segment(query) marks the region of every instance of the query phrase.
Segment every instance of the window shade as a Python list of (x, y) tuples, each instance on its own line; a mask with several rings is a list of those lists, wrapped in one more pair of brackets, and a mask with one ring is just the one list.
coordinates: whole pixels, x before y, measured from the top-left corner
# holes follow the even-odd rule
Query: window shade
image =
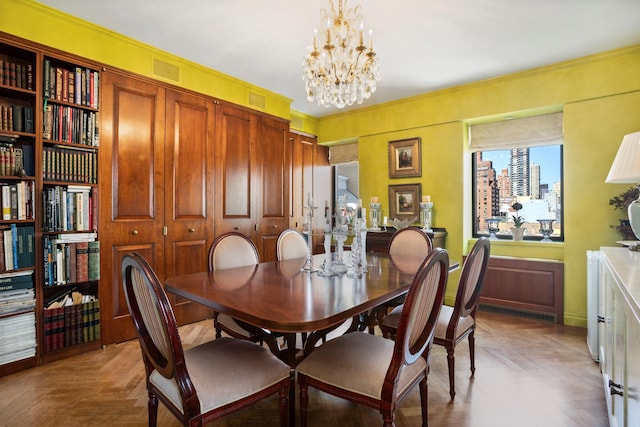
[(480, 151), (519, 148), (536, 146), (563, 144), (563, 112), (555, 113), (475, 125), (470, 126), (469, 135), (469, 143), (471, 151)]
[(329, 147), (329, 161), (331, 165), (356, 161), (358, 161), (358, 143), (350, 143), (348, 144), (336, 145)]

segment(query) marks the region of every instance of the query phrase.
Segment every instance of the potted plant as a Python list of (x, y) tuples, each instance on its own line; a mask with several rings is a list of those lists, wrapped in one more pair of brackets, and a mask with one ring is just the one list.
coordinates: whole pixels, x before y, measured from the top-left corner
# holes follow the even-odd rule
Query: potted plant
[(512, 235), (514, 241), (519, 241), (523, 240), (523, 237), (525, 229), (521, 227), (525, 224), (524, 217), (519, 215), (519, 210), (523, 207), (521, 203), (515, 202), (511, 207), (515, 210), (516, 214), (512, 216), (513, 223), (514, 225), (511, 229)]
[(620, 219), (620, 227), (629, 226), (629, 221), (627, 215), (628, 206), (640, 196), (640, 190), (638, 186), (634, 186), (614, 197), (609, 200), (609, 205), (613, 206), (615, 210), (620, 210), (624, 212), (626, 218)]

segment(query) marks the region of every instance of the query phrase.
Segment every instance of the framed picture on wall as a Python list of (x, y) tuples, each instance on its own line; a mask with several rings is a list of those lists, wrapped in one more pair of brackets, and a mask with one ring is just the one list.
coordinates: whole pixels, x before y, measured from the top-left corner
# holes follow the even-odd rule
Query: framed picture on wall
[(421, 176), (421, 139), (417, 137), (415, 138), (392, 141), (389, 142), (388, 150), (389, 160), (389, 178), (412, 177), (417, 177)]
[(421, 183), (415, 184), (393, 185), (389, 185), (389, 214), (391, 219), (395, 219), (404, 220), (419, 217), (419, 206), (421, 194)]

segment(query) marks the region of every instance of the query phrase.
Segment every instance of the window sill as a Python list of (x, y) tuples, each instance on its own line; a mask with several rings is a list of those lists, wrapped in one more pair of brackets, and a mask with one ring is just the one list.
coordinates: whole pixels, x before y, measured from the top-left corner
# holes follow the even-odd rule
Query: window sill
[[(543, 242), (535, 240), (530, 240), (516, 241), (505, 239), (498, 239), (496, 240), (490, 240), (491, 244), (491, 255), (521, 258), (529, 258), (553, 260), (564, 261), (564, 242)], [(477, 239), (473, 238), (469, 242), (468, 248), (471, 248)]]

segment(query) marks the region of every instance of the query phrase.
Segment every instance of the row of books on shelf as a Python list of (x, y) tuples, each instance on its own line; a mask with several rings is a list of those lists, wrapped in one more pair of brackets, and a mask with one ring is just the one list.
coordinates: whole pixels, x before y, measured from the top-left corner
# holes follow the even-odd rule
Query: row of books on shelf
[(100, 308), (99, 301), (94, 295), (86, 295), (73, 291), (62, 298), (49, 304), (44, 311), (44, 351), (52, 351), (79, 344), (90, 342), (100, 338)]
[(99, 102), (99, 72), (80, 67), (74, 67), (70, 69), (52, 66), (50, 59), (44, 59), (44, 97), (50, 99), (60, 101), (69, 102), (93, 108), (98, 108)]
[(21, 62), (9, 57), (0, 58), (0, 84), (29, 90), (33, 90), (33, 65), (30, 63)]
[(43, 205), (45, 213), (42, 223), (43, 231), (47, 232), (70, 231), (87, 231), (97, 229), (97, 188), (92, 188), (88, 186), (74, 185), (58, 186), (48, 187), (43, 190)]
[(15, 224), (11, 224), (1, 229), (0, 236), (0, 271), (11, 271), (26, 268), (35, 267), (35, 227), (31, 225), (18, 226)]
[(33, 271), (28, 270), (0, 274), (0, 365), (35, 356), (36, 352), (36, 322), (35, 309), (36, 303), (33, 279)]
[(35, 356), (37, 347), (36, 340), (36, 316), (34, 310), (14, 316), (4, 317), (0, 318), (0, 350), (0, 365), (6, 364)]
[(61, 105), (55, 105), (47, 104), (45, 110), (43, 124), (43, 137), (44, 139), (90, 146), (99, 146), (99, 117), (97, 112), (84, 110), (79, 108)]
[(30, 133), (34, 133), (34, 123), (35, 119), (33, 107), (29, 106), (15, 105), (8, 105), (2, 104), (0, 107), (0, 131), (9, 131)]
[(35, 298), (33, 278), (33, 270), (23, 270), (18, 272), (4, 273), (0, 273), (0, 316), (31, 311), (35, 308)]
[(5, 183), (0, 185), (0, 205), (2, 208), (2, 220), (33, 220), (35, 217), (35, 181), (21, 181), (11, 184)]
[(19, 144), (19, 137), (15, 135), (4, 135), (0, 134), (0, 175), (5, 176), (26, 176), (35, 177), (35, 166), (34, 149), (32, 143)]
[(53, 286), (99, 280), (100, 276), (100, 242), (96, 238), (95, 233), (82, 233), (87, 236), (78, 236), (71, 234), (64, 234), (56, 236), (44, 236), (44, 286)]
[(44, 147), (43, 152), (43, 179), (46, 181), (61, 181), (65, 182), (93, 184), (97, 183), (97, 152), (93, 151), (77, 150), (69, 148), (57, 147)]

